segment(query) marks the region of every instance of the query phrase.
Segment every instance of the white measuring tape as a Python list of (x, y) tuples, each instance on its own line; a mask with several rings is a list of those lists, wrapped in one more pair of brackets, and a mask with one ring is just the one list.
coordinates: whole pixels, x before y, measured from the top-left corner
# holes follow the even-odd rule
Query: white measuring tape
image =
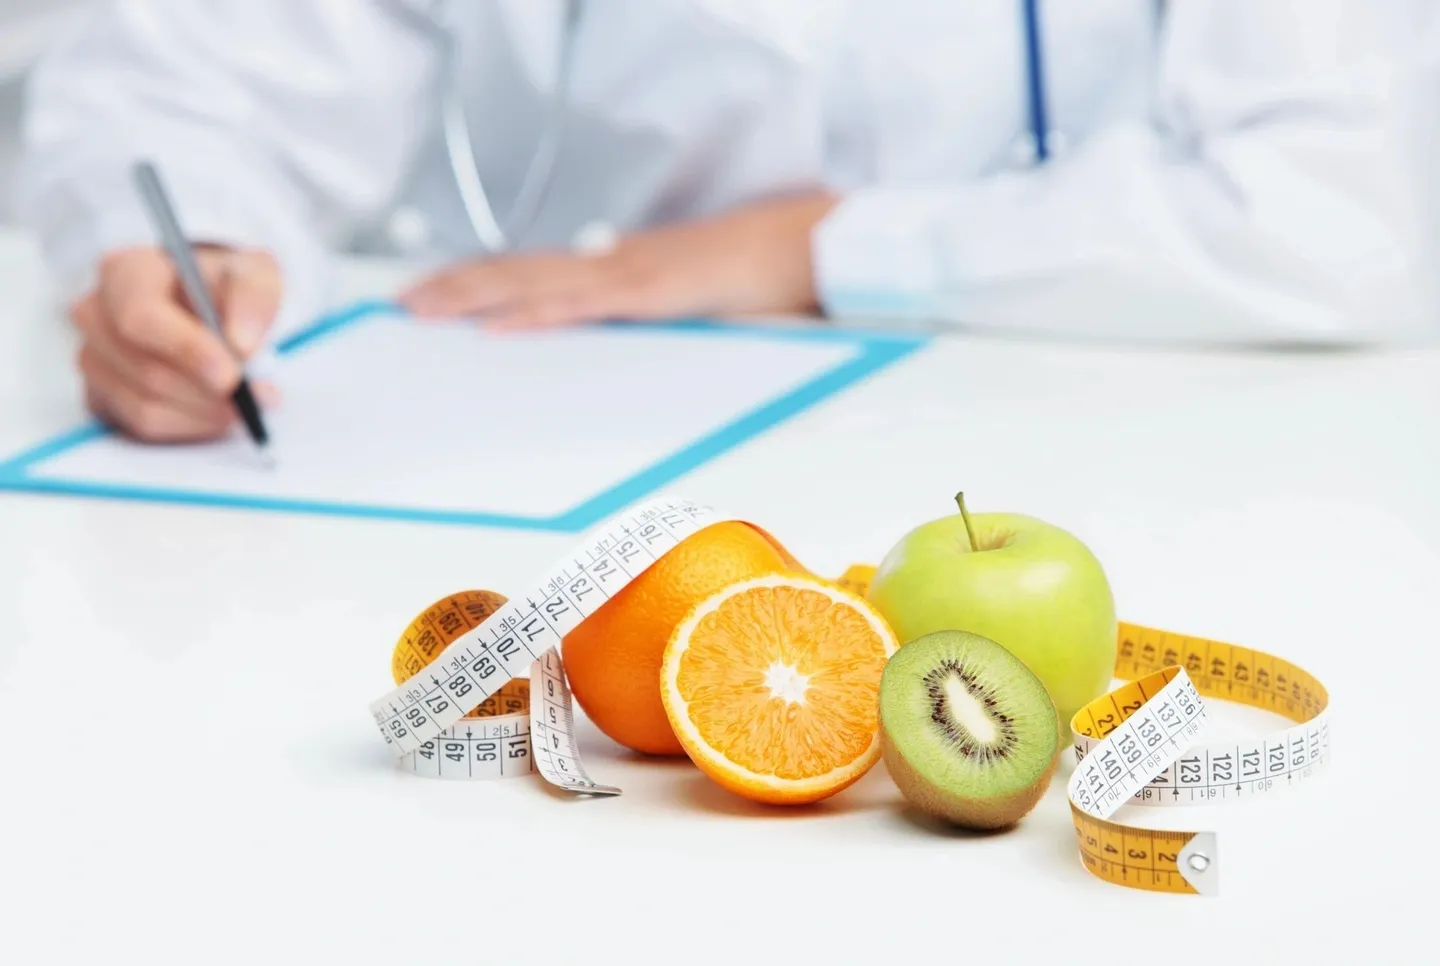
[[(382, 737), (405, 769), (420, 775), (447, 779), (482, 780), (524, 775), (536, 770), (551, 784), (580, 794), (617, 795), (621, 789), (595, 782), (586, 773), (574, 735), (572, 701), (557, 648), (567, 634), (669, 550), (703, 527), (733, 519), (695, 501), (660, 499), (640, 505), (605, 524), (535, 581), (525, 596), (508, 599), (493, 609), (475, 607), (480, 592), (457, 595), (438, 602), (413, 622), (402, 640), (418, 652), (413, 675), (369, 707)], [(529, 672), (528, 688), (521, 688), (522, 672)], [(490, 701), (497, 693), (508, 705)]]
[[(1077, 765), (1067, 787), (1082, 862), (1092, 873), (1114, 883), (1141, 889), (1214, 895), (1218, 890), (1218, 844), (1213, 833), (1144, 829), (1110, 820), (1126, 804), (1166, 807), (1242, 799), (1297, 785), (1316, 774), (1329, 758), (1328, 693), (1307, 671), (1274, 656), (1226, 643), (1120, 623), (1115, 676), (1129, 682), (1084, 707), (1071, 721)], [(370, 706), (376, 725), (403, 768), (421, 776), (483, 781), (539, 773), (555, 786), (580, 794), (617, 795), (621, 789), (597, 783), (586, 774), (574, 734), (572, 700), (558, 650), (562, 638), (671, 549), (698, 530), (734, 518), (689, 500), (661, 499), (645, 503), (604, 525), (535, 581), (526, 597), (507, 600), (486, 591), (468, 591), (440, 600), (410, 624), (397, 647), (395, 673), (405, 681)], [(1208, 722), (1203, 694), (1275, 711), (1298, 722), (1290, 728), (1252, 741), (1200, 744)], [(856, 564), (839, 581), (862, 596), (875, 568)]]
[[(1253, 797), (1296, 786), (1318, 774), (1329, 758), (1328, 696), (1319, 681), (1298, 667), (1264, 653), (1224, 643), (1121, 624), (1116, 674), (1130, 682), (1086, 706), (1071, 720), (1077, 764), (1067, 788), (1083, 863), (1097, 876), (1119, 884), (1150, 890), (1218, 894), (1218, 838), (1212, 833), (1142, 829), (1108, 821), (1125, 804), (1159, 807), (1204, 805)], [(1214, 696), (1276, 711), (1299, 722), (1293, 727), (1253, 740), (1201, 743), (1210, 721), (1200, 690)]]

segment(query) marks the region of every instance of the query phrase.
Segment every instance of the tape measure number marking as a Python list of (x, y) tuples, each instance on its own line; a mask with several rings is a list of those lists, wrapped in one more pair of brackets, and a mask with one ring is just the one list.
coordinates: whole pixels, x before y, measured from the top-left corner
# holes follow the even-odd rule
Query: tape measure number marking
[(444, 779), (487, 780), (528, 775), (534, 773), (529, 710), (530, 698), (530, 680), (518, 678), (507, 683), (488, 699), (454, 725), (422, 743), (415, 751), (407, 753), (401, 760), (404, 768), (417, 775)]
[[(1213, 833), (1141, 829), (1108, 820), (1125, 803), (1154, 807), (1203, 805), (1290, 788), (1317, 774), (1329, 758), (1328, 693), (1318, 680), (1298, 666), (1260, 651), (1211, 640), (1121, 623), (1114, 676), (1129, 682), (1085, 706), (1071, 721), (1077, 764), (1067, 789), (1082, 860), (1091, 873), (1117, 884), (1160, 891), (1211, 894), (1218, 893), (1218, 840)], [(1258, 739), (1200, 744), (1209, 723), (1202, 695), (1275, 711), (1297, 722), (1296, 726)]]
[[(1288, 788), (1312, 776), (1329, 760), (1328, 693), (1316, 678), (1294, 664), (1253, 649), (1121, 622), (1114, 676), (1129, 682), (1084, 707), (1071, 722), (1077, 764), (1067, 787), (1081, 861), (1094, 875), (1117, 884), (1156, 891), (1213, 894), (1218, 891), (1218, 843), (1213, 833), (1135, 828), (1110, 819), (1125, 804), (1164, 806), (1206, 804)], [(675, 545), (706, 526), (732, 519), (700, 504), (675, 499), (646, 503), (606, 525), (537, 581), (522, 602), (475, 590), (442, 599), (410, 624), (397, 647), (393, 670), (399, 687), (370, 705), (382, 738), (404, 765), (417, 774), (464, 779), (512, 777), (538, 770), (551, 783), (578, 793), (618, 794), (620, 789), (595, 783), (585, 771), (574, 735), (572, 701), (557, 648), (564, 636)], [(1297, 726), (1253, 741), (1201, 744), (1208, 722), (1204, 696), (1230, 700), (1283, 714)], [(857, 593), (865, 593), (875, 568), (856, 564), (839, 581)]]
[(540, 680), (541, 701), (531, 703), (530, 718), (532, 736), (538, 750), (537, 767), (552, 784), (578, 792), (605, 795), (619, 795), (619, 788), (594, 782), (585, 770), (575, 735), (572, 700), (559, 655), (551, 649), (532, 668), (532, 680)]
[[(585, 771), (574, 735), (573, 705), (558, 649), (563, 637), (683, 539), (708, 526), (731, 519), (691, 500), (663, 499), (643, 504), (602, 526), (537, 580), (523, 598), (508, 599), (481, 591), (468, 591), (438, 601), (408, 625), (391, 664), (398, 687), (369, 706), (382, 738), (402, 764), (416, 773), (455, 778), (486, 777), (489, 760), (470, 761), (490, 753), (487, 741), (499, 740), (554, 785), (582, 794), (619, 794), (620, 789), (594, 782)], [(511, 736), (477, 738), (480, 729), (514, 728), (520, 740), (519, 723), (500, 716), (478, 725), (466, 714), (527, 673), (533, 688), (526, 693), (528, 725), (522, 741), (509, 745)], [(453, 744), (452, 754), (469, 756), (463, 771), (458, 760), (438, 761), (434, 750)]]

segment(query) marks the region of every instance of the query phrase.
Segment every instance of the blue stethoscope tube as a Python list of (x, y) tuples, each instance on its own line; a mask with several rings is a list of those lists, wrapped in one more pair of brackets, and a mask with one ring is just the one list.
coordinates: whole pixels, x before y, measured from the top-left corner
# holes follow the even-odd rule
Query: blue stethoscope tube
[(1025, 32), (1027, 97), (1030, 132), (1034, 140), (1035, 162), (1042, 165), (1049, 158), (1048, 125), (1041, 31), (1039, 23), (1038, 0), (1024, 0), (1023, 7)]

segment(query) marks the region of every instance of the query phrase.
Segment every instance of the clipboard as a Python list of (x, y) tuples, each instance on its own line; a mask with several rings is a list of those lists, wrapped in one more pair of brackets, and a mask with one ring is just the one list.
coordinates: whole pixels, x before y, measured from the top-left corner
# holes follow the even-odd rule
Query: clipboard
[(931, 340), (927, 334), (867, 332), (820, 325), (791, 327), (690, 320), (656, 323), (617, 323), (513, 335), (487, 333), (470, 323), (413, 321), (391, 302), (375, 301), (350, 305), (281, 340), (274, 348), (285, 405), (269, 415), (279, 469), (267, 476), (242, 433), (216, 443), (156, 446), (134, 443), (91, 421), (8, 458), (0, 454), (0, 491), (568, 533), (580, 532), (921, 349)]

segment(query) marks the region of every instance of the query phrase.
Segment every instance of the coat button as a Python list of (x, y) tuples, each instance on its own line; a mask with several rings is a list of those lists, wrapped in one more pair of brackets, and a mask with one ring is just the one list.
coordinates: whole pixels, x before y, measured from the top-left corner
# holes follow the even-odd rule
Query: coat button
[(1012, 165), (1016, 167), (1028, 166), (1034, 164), (1036, 160), (1035, 142), (1033, 137), (1028, 131), (1015, 137), (1011, 142), (1009, 153)]
[(431, 235), (429, 220), (415, 207), (403, 206), (396, 209), (389, 218), (386, 233), (391, 244), (400, 252), (413, 253), (419, 251), (430, 241)]
[(592, 221), (579, 229), (572, 238), (572, 249), (579, 254), (601, 255), (610, 251), (614, 248), (618, 235), (613, 225), (604, 221)]

